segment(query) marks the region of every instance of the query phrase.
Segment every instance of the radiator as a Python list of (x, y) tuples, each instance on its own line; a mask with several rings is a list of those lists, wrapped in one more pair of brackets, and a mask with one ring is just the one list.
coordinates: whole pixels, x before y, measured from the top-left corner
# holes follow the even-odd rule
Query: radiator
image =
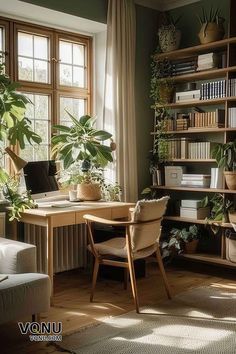
[[(54, 228), (53, 239), (54, 244), (53, 245), (54, 252), (53, 256), (54, 262), (54, 273), (56, 273), (72, 269), (87, 266), (87, 232), (85, 223), (80, 225), (72, 225)], [(25, 224), (24, 229), (24, 241), (28, 243), (36, 245), (37, 255), (37, 271), (43, 273), (47, 273), (46, 237), (46, 228), (40, 226)]]

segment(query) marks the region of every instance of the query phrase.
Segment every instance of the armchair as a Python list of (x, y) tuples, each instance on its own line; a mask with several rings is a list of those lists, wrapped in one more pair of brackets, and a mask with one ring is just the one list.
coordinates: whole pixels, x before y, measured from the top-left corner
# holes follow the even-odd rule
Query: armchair
[(50, 304), (50, 281), (48, 275), (36, 273), (36, 247), (28, 244), (4, 238), (0, 238), (0, 277), (5, 275), (8, 277), (0, 282), (0, 324), (2, 323), (19, 319), (28, 315), (32, 315), (33, 320), (35, 320), (35, 315), (49, 310)]
[[(148, 201), (138, 201), (135, 207), (131, 212), (131, 221), (115, 221), (102, 218), (91, 215), (85, 215), (84, 218), (88, 227), (89, 243), (88, 249), (94, 254), (95, 259), (90, 300), (92, 302), (100, 264), (104, 264), (112, 266), (121, 267), (128, 269), (130, 274), (131, 286), (135, 304), (136, 312), (139, 313), (139, 302), (135, 275), (134, 266), (134, 260), (136, 259), (145, 258), (155, 253), (166, 290), (168, 298), (171, 298), (171, 294), (169, 286), (163, 264), (159, 248), (159, 240), (161, 232), (161, 221), (166, 209), (167, 204), (169, 197), (164, 197), (160, 199)], [(124, 226), (126, 230), (126, 238), (115, 237), (107, 241), (95, 244), (93, 235), (92, 224), (93, 222), (116, 226)], [(119, 261), (113, 258), (118, 257), (125, 260)]]

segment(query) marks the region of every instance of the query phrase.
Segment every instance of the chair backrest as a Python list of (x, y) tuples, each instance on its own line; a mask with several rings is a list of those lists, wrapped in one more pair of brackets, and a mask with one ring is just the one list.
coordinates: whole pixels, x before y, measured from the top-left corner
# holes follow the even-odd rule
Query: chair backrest
[[(167, 204), (170, 197), (166, 196), (159, 199), (153, 200), (142, 200), (138, 201), (132, 213), (132, 221), (139, 223), (140, 221), (140, 224), (130, 227), (131, 246), (133, 252), (149, 247), (155, 244), (158, 240), (160, 236), (161, 230), (161, 221), (164, 214), (166, 210)], [(150, 221), (157, 220), (156, 222), (148, 223)]]

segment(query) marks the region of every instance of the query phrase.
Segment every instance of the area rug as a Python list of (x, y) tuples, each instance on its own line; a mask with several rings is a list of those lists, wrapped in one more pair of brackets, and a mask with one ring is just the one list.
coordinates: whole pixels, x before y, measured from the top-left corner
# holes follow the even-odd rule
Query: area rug
[(170, 301), (166, 301), (154, 308), (142, 308), (142, 313), (138, 314), (133, 311), (126, 314), (108, 319), (103, 323), (71, 335), (63, 337), (63, 341), (60, 345), (61, 349), (78, 354), (145, 354), (143, 353), (167, 354), (236, 354), (236, 292), (225, 290), (215, 287), (202, 287), (187, 291), (175, 297)]

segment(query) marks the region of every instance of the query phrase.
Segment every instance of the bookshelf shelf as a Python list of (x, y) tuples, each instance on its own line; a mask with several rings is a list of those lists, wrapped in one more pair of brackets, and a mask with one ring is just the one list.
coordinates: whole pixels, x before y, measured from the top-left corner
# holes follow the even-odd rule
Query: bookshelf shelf
[(236, 194), (236, 190), (221, 189), (211, 188), (204, 188), (186, 187), (167, 186), (151, 186), (152, 189), (168, 190), (181, 191), (201, 192), (210, 193), (214, 193), (231, 194)]
[(207, 263), (215, 264), (224, 266), (228, 267), (232, 267), (234, 268), (236, 267), (236, 263), (231, 262), (226, 259), (222, 258), (221, 257), (220, 255), (210, 254), (200, 253), (196, 253), (198, 254), (182, 254), (178, 257), (180, 257), (187, 260), (196, 261)]
[(188, 162), (193, 163), (210, 163), (208, 162), (213, 163), (211, 162), (215, 163), (217, 161), (214, 159), (171, 159), (167, 161), (170, 162), (177, 162), (190, 163)]
[[(213, 221), (209, 221), (207, 222), (203, 219), (196, 220), (198, 219), (185, 218), (178, 216), (165, 216), (164, 219), (165, 220), (171, 221), (180, 222), (192, 223), (205, 225), (208, 224), (212, 224), (217, 223)], [(223, 228), (232, 228), (232, 225), (229, 223), (222, 223), (218, 225)]]
[[(188, 128), (190, 129), (175, 131), (167, 131), (166, 134), (182, 134), (205, 133), (203, 134), (210, 133), (221, 133), (227, 131), (229, 131), (236, 132), (236, 128), (193, 128), (195, 129)], [(152, 135), (156, 135), (158, 134), (158, 130), (157, 132), (153, 132), (149, 133)]]

